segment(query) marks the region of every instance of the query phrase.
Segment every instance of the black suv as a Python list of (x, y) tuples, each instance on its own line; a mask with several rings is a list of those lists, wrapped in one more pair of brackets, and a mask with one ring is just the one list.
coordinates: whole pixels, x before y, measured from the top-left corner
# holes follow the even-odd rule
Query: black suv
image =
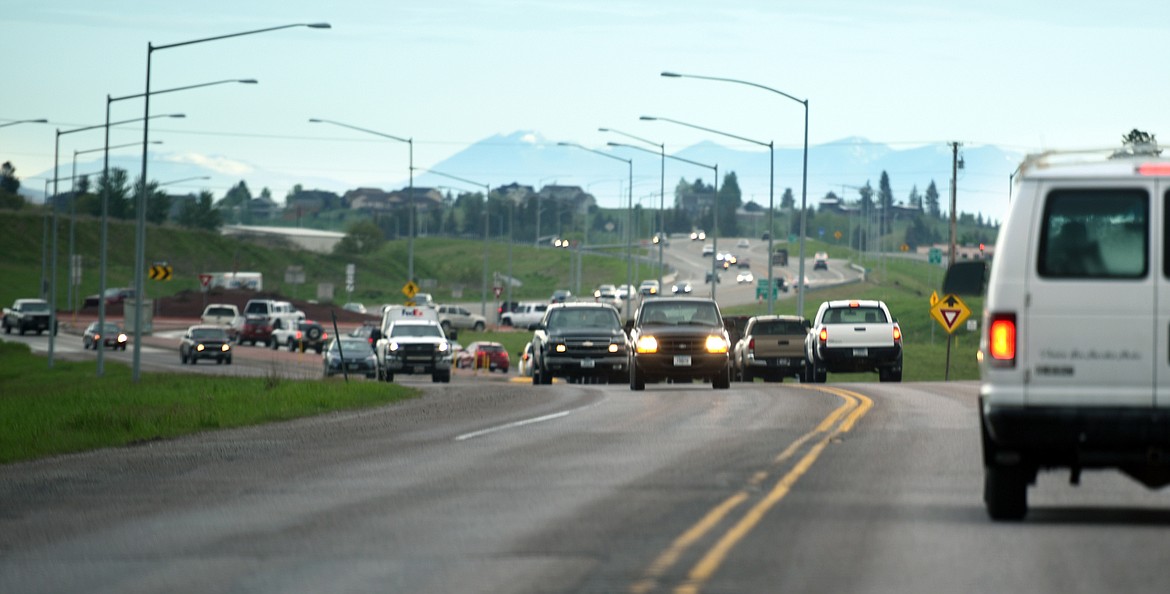
[(531, 347), (533, 385), (550, 384), (553, 377), (561, 377), (573, 382), (624, 382), (627, 377), (627, 338), (616, 310), (611, 305), (600, 303), (575, 302), (550, 305), (541, 321), (535, 327)]
[(223, 326), (197, 325), (188, 328), (181, 339), (179, 348), (180, 360), (183, 364), (196, 364), (199, 359), (213, 359), (218, 364), (232, 365), (231, 341), (226, 330)]
[(646, 384), (662, 381), (709, 381), (714, 389), (729, 389), (731, 384), (730, 340), (717, 303), (713, 300), (702, 298), (675, 297), (643, 300), (636, 313), (630, 333), (629, 380), (631, 390), (644, 390)]

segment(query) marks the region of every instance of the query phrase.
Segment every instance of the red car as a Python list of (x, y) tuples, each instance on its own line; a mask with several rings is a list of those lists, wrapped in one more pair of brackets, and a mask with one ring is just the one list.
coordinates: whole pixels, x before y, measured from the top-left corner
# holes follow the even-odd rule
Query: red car
[(510, 368), (510, 360), (507, 350), (502, 344), (497, 342), (478, 341), (470, 343), (456, 358), (456, 367), (469, 369), (474, 368), (487, 369), (491, 371), (498, 370), (506, 374)]

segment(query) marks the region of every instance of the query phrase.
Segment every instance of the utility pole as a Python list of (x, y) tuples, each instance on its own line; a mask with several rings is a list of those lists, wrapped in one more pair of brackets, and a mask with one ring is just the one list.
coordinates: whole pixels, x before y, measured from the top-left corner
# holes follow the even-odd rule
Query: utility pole
[[(957, 180), (958, 158), (958, 149), (961, 143), (952, 141), (952, 167), (950, 221), (950, 238), (948, 260), (948, 266), (954, 265), (957, 253), (956, 239), (957, 227), (957, 214), (956, 210), (957, 200)], [(949, 381), (949, 376), (952, 342), (953, 344), (953, 333), (948, 333), (947, 340), (946, 363), (944, 375), (944, 381)]]
[(957, 234), (957, 213), (956, 209), (957, 197), (957, 180), (958, 158), (958, 150), (961, 145), (959, 142), (951, 142), (952, 150), (952, 167), (951, 190), (950, 221), (950, 233), (948, 259), (948, 266), (954, 265), (957, 254), (956, 236)]

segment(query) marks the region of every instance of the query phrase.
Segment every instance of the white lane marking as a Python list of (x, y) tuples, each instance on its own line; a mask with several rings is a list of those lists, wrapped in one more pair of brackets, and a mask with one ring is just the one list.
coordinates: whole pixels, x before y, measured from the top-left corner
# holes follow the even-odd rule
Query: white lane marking
[(533, 418), (526, 419), (456, 436), (454, 441), (461, 441), (478, 437), (505, 430), (565, 417), (573, 413), (597, 406), (600, 403), (595, 403), (577, 408)]

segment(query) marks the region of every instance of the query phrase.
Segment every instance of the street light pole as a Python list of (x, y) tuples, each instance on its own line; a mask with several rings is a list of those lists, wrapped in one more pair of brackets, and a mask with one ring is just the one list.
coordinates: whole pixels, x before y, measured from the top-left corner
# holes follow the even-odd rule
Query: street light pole
[[(71, 210), (70, 214), (69, 235), (70, 275), (68, 303), (75, 317), (77, 312), (76, 298), (80, 296), (74, 294), (74, 269), (76, 255), (75, 250), (75, 227), (77, 191), (76, 182), (78, 178), (76, 165), (78, 155), (100, 151), (106, 151), (128, 147), (139, 146), (138, 142), (133, 142), (110, 147), (106, 146), (85, 150), (74, 150), (72, 164), (72, 174), (71, 189), (73, 196), (70, 202)], [(152, 141), (151, 144), (163, 144), (163, 141)]]
[(390, 139), (408, 144), (409, 158), (409, 178), (408, 195), (410, 204), (408, 230), (408, 282), (413, 282), (415, 278), (414, 269), (414, 238), (416, 234), (416, 203), (413, 186), (413, 138), (404, 138), (389, 134), (326, 119), (310, 118), (309, 123), (326, 123)]
[[(103, 158), (103, 185), (100, 230), (100, 239), (99, 256), (100, 260), (99, 287), (99, 294), (104, 296), (107, 286), (108, 207), (108, 147)], [(148, 93), (155, 95), (231, 83), (250, 84), (257, 84), (257, 79), (228, 79), (158, 90)], [(110, 118), (112, 103), (124, 100), (147, 97), (146, 93), (140, 93), (114, 97), (107, 94), (105, 134), (105, 146), (109, 145)], [(104, 349), (97, 349), (96, 377), (104, 376)], [(104, 326), (106, 318), (106, 304), (104, 297), (99, 300), (99, 314), (98, 323)], [(141, 295), (136, 295), (135, 299), (141, 299)], [(136, 334), (135, 339), (136, 344), (139, 337)]]
[(615, 129), (602, 127), (597, 130), (601, 132), (612, 132), (659, 148), (660, 162), (660, 203), (658, 229), (658, 268), (659, 272), (658, 276), (659, 290), (663, 291), (664, 263), (665, 225), (665, 204), (664, 179), (666, 155), (664, 143), (658, 143)]
[(487, 316), (488, 272), (489, 262), (488, 252), (489, 250), (489, 221), (488, 217), (490, 190), (490, 185), (477, 182), (456, 176), (431, 169), (419, 168), (420, 170), (443, 177), (464, 183), (484, 188), (484, 207), (483, 256), (483, 280), (481, 308), (481, 314), (486, 320)]
[[(50, 330), (48, 342), (48, 366), (52, 369), (54, 362), (55, 339), (57, 323), (56, 313), (57, 257), (58, 248), (57, 243), (57, 204), (59, 173), (59, 153), (60, 137), (64, 135), (106, 127), (141, 121), (146, 122), (141, 118), (120, 121), (110, 124), (88, 126), (62, 131), (58, 128), (56, 132), (54, 154), (53, 204), (52, 211), (52, 246), (50, 286)], [(164, 114), (155, 117), (166, 117), (183, 118), (185, 114)]]
[[(648, 116), (642, 116), (641, 119), (645, 121), (664, 121), (725, 136), (766, 147), (769, 149), (770, 159), (769, 202), (769, 227), (767, 257), (768, 276), (767, 281), (769, 289), (767, 291), (767, 314), (771, 316), (774, 312), (775, 291), (774, 274), (771, 258), (773, 252), (774, 218), (774, 141), (765, 142), (748, 138), (741, 136), (667, 118)], [(718, 230), (716, 222), (715, 237), (713, 241), (717, 242)], [(718, 212), (718, 204), (716, 199), (716, 215)]]
[(808, 131), (809, 99), (799, 99), (782, 91), (763, 85), (747, 81), (728, 78), (686, 74), (664, 71), (660, 76), (670, 78), (689, 78), (741, 84), (758, 88), (780, 95), (803, 105), (804, 109), (804, 131), (802, 177), (802, 193), (799, 247), (799, 258), (797, 304), (797, 315), (803, 317), (804, 313), (805, 273), (805, 238), (807, 230), (807, 195)]
[(137, 202), (135, 266), (135, 309), (132, 381), (136, 383), (140, 380), (142, 323), (142, 303), (145, 292), (145, 213), (147, 198), (147, 172), (150, 110), (152, 56), (155, 51), (169, 49), (202, 43), (296, 27), (305, 27), (319, 29), (327, 29), (332, 27), (327, 23), (298, 23), (209, 37), (155, 46), (148, 42), (144, 98), (143, 151), (141, 167), (141, 184)]
[[(626, 232), (627, 238), (627, 297), (623, 304), (623, 314), (629, 318), (628, 305), (632, 298), (633, 264), (632, 246), (633, 242), (633, 204), (632, 181), (633, 176), (632, 159), (624, 159), (598, 150), (590, 149), (575, 143), (567, 142), (557, 142), (558, 146), (564, 146), (573, 147), (615, 160), (626, 162), (628, 166), (628, 190), (629, 194), (628, 202)], [(659, 288), (661, 292), (661, 283)]]
[[(713, 170), (715, 179), (714, 188), (716, 196), (718, 191), (718, 165), (709, 165), (673, 155), (667, 155), (663, 154), (666, 158)], [(711, 298), (715, 299), (716, 294), (715, 287), (718, 276), (715, 266), (716, 260), (713, 253), (712, 262), (712, 268), (711, 272), (712, 276), (711, 283), (712, 287)], [(614, 147), (622, 147), (654, 154), (654, 152), (639, 146), (622, 143), (608, 142), (607, 145)], [(712, 236), (713, 242), (713, 249), (717, 254), (717, 233)], [(715, 214), (715, 222), (717, 226), (717, 208)]]

